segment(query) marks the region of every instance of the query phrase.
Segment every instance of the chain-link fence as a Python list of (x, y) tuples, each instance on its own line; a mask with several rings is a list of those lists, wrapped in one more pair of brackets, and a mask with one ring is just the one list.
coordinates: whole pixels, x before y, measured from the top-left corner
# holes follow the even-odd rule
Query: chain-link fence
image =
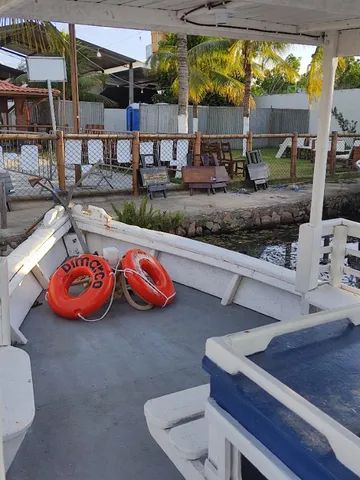
[(177, 183), (181, 180), (181, 168), (193, 163), (194, 151), (194, 145), (195, 135), (148, 135), (144, 134), (139, 136), (139, 168), (158, 167), (166, 167), (168, 172), (170, 181)]
[[(246, 181), (247, 171), (247, 157), (242, 152), (257, 150), (261, 152), (260, 157), (269, 167), (270, 181), (279, 182), (294, 181), (310, 181), (313, 175), (317, 138), (309, 134), (218, 134), (143, 134), (136, 132), (125, 134), (109, 134), (101, 132), (74, 134), (59, 132), (55, 135), (36, 133), (8, 133), (4, 134), (0, 132), (0, 171), (6, 171), (13, 185), (14, 197), (29, 197), (42, 196), (48, 194), (38, 186), (32, 189), (28, 181), (30, 176), (37, 176), (49, 178), (57, 188), (74, 189), (74, 195), (83, 193), (128, 192), (138, 193), (141, 188), (141, 176), (138, 169), (161, 166), (166, 167), (172, 183), (182, 184), (182, 167), (189, 165), (201, 166), (210, 164), (224, 166), (233, 181)], [(335, 132), (329, 137), (328, 148), (328, 174), (332, 177), (350, 177), (358, 175), (360, 171), (360, 135), (352, 134), (339, 134)]]
[(68, 188), (75, 187), (75, 194), (81, 192), (88, 191), (105, 192), (110, 191), (119, 192), (128, 192), (132, 190), (132, 145), (133, 137), (128, 135), (86, 134), (72, 135), (64, 135), (64, 151), (65, 183)]
[(15, 196), (24, 197), (35, 197), (39, 195), (39, 191), (32, 188), (28, 180), (33, 176), (47, 177), (57, 183), (56, 156), (55, 141), (57, 137), (50, 135), (30, 134), (8, 134), (0, 135), (0, 171), (8, 173), (13, 189)]

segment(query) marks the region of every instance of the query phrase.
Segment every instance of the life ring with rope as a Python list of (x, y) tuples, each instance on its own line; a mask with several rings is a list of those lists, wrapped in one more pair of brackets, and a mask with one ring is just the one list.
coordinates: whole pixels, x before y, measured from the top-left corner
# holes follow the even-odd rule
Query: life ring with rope
[[(105, 304), (113, 292), (115, 277), (113, 270), (105, 259), (96, 255), (88, 254), (82, 254), (82, 255), (70, 258), (61, 265), (50, 278), (47, 295), (47, 300), (50, 307), (56, 314), (69, 319), (73, 319), (82, 318), (95, 312)], [(74, 295), (70, 294), (69, 289), (74, 282), (81, 277), (86, 277), (89, 286), (78, 295)]]
[(142, 299), (146, 302), (155, 306), (164, 307), (171, 303), (174, 299), (176, 294), (174, 285), (172, 280), (168, 273), (158, 260), (148, 253), (140, 249), (131, 249), (125, 253), (121, 261), (121, 269), (128, 283), (134, 292)]

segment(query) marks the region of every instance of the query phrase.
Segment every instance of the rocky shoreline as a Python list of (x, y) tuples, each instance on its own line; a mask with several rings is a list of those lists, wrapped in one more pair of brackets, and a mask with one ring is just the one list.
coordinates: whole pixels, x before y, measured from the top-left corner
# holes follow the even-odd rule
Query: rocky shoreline
[[(256, 207), (252, 209), (240, 209), (229, 212), (215, 212), (205, 215), (198, 215), (185, 218), (183, 224), (174, 231), (177, 235), (191, 237), (191, 238), (204, 235), (237, 232), (244, 230), (259, 229), (266, 229), (282, 225), (301, 224), (309, 221), (310, 211), (310, 201), (304, 201), (286, 205), (277, 205), (266, 207)], [(352, 193), (332, 196), (325, 199), (323, 214), (324, 219), (342, 217), (358, 219), (358, 213), (360, 210), (360, 193)]]

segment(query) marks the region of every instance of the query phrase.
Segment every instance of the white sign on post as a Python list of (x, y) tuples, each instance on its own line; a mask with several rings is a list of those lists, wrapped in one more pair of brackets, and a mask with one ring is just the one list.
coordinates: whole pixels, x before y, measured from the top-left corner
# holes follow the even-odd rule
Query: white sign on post
[(52, 126), (54, 133), (56, 130), (56, 123), (54, 105), (52, 91), (51, 82), (63, 82), (67, 80), (66, 63), (64, 57), (51, 57), (33, 56), (31, 57), (27, 57), (27, 70), (29, 81), (47, 81), (49, 100), (50, 110), (52, 122)]

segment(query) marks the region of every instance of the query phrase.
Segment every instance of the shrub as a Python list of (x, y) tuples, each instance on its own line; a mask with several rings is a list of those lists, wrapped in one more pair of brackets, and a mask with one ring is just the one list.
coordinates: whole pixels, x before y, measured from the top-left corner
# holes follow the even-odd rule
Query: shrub
[(338, 124), (343, 132), (352, 133), (356, 133), (357, 124), (358, 122), (353, 120), (349, 120), (345, 119), (342, 113), (338, 111), (336, 107), (335, 106), (332, 110), (332, 114), (335, 118), (337, 120)]
[(118, 221), (131, 225), (135, 225), (140, 227), (158, 231), (169, 232), (176, 230), (177, 227), (181, 226), (184, 220), (184, 215), (180, 212), (173, 212), (161, 211), (158, 209), (154, 209), (152, 205), (148, 206), (148, 199), (144, 196), (138, 208), (133, 201), (126, 201), (120, 209), (113, 204), (111, 205), (116, 215)]

